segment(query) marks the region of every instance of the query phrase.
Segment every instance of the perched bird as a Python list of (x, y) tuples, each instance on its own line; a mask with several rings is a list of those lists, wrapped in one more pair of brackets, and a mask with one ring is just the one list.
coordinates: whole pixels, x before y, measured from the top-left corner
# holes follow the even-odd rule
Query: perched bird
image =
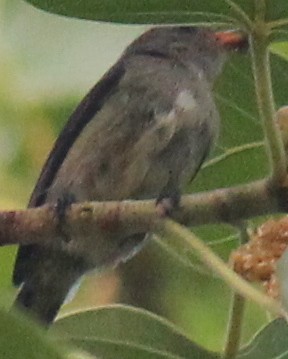
[[(131, 199), (168, 198), (178, 193), (189, 180), (193, 179), (217, 138), (219, 127), (219, 117), (212, 95), (213, 82), (220, 73), (228, 51), (240, 49), (247, 42), (243, 35), (231, 32), (214, 32), (206, 28), (178, 27), (156, 27), (143, 34), (130, 45), (118, 61), (90, 91), (73, 113), (56, 142), (44, 166), (30, 200), (29, 207), (36, 207), (48, 203), (66, 203), (70, 197), (75, 201), (102, 201)], [(13, 280), (15, 284), (21, 286), (15, 305), (24, 308), (40, 321), (47, 325), (52, 322), (72, 286), (88, 271), (114, 265), (124, 260), (140, 248), (148, 237), (144, 232), (127, 238), (119, 236), (110, 240), (95, 237), (95, 241), (75, 255), (70, 254), (64, 249), (55, 249), (37, 244), (21, 246), (16, 259)]]

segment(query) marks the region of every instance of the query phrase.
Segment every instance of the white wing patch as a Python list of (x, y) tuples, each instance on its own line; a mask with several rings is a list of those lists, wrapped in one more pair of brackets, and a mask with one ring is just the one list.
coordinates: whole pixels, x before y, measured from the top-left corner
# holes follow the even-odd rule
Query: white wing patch
[(178, 108), (179, 109), (183, 111), (189, 111), (193, 110), (196, 106), (197, 104), (195, 98), (192, 93), (188, 90), (184, 90), (180, 92), (176, 99), (176, 101), (175, 103)]

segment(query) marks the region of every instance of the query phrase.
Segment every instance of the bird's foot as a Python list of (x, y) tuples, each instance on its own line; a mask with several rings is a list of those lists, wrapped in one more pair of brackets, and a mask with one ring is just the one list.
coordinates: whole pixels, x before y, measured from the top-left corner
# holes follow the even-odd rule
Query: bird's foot
[(58, 218), (59, 231), (61, 235), (61, 236), (66, 243), (70, 241), (70, 237), (65, 233), (64, 228), (65, 220), (67, 209), (69, 209), (72, 204), (76, 202), (76, 198), (75, 195), (69, 192), (67, 192), (62, 194), (62, 196), (57, 199), (56, 210), (56, 211)]
[(173, 191), (169, 191), (169, 193), (164, 192), (157, 198), (156, 203), (156, 210), (157, 214), (161, 217), (166, 217), (171, 215), (173, 211), (178, 209), (180, 205), (181, 195), (179, 190), (175, 190)]

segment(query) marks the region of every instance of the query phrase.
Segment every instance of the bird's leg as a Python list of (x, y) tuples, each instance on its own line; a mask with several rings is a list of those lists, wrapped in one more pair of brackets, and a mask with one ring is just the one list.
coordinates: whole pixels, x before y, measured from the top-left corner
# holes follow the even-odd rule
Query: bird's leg
[(170, 216), (175, 209), (179, 208), (181, 198), (181, 194), (178, 185), (175, 185), (175, 181), (170, 178), (167, 184), (162, 190), (156, 201), (156, 210), (159, 216), (162, 217)]
[(76, 202), (76, 198), (74, 194), (70, 192), (63, 192), (62, 196), (57, 199), (56, 210), (57, 215), (58, 217), (58, 221), (59, 231), (63, 239), (67, 244), (70, 240), (70, 237), (66, 234), (63, 228), (65, 224), (65, 218), (67, 209), (69, 209), (72, 204)]

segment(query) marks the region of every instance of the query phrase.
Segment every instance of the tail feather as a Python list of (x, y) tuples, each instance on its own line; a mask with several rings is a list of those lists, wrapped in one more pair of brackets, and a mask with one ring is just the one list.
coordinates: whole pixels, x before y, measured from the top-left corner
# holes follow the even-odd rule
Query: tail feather
[(49, 288), (40, 290), (39, 286), (32, 282), (24, 283), (18, 295), (14, 304), (17, 308), (22, 309), (38, 321), (43, 325), (48, 326), (53, 322), (60, 308), (64, 301), (69, 288), (67, 290), (55, 291), (55, 288)]
[(31, 271), (34, 262), (37, 257), (37, 252), (38, 246), (33, 244), (31, 245), (20, 246), (18, 250), (14, 267), (13, 276), (12, 280), (14, 285), (17, 286), (21, 284), (25, 281), (26, 276), (28, 276)]
[(15, 302), (15, 306), (27, 312), (41, 323), (47, 326), (53, 322), (61, 306), (64, 302), (70, 290), (73, 286), (85, 272), (82, 261), (76, 259), (59, 252), (44, 251), (40, 253), (37, 261), (26, 275), (23, 283)]

